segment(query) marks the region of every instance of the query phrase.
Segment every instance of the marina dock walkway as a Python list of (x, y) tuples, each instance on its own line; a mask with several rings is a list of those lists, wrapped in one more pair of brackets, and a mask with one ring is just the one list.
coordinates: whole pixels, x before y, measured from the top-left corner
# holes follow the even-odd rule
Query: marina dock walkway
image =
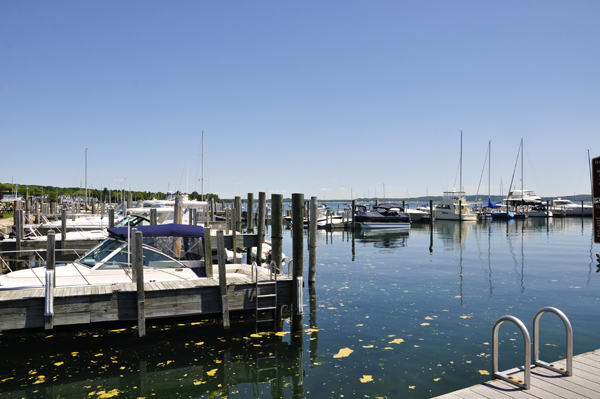
[[(436, 399), (477, 399), (538, 398), (543, 399), (566, 398), (588, 398), (593, 399), (600, 398), (600, 349), (573, 357), (573, 376), (567, 377), (541, 367), (531, 367), (531, 389), (523, 390), (509, 383), (499, 379), (494, 380), (437, 397)], [(555, 366), (564, 368), (566, 364), (565, 360), (554, 362)], [(523, 379), (523, 371), (512, 375), (518, 379)]]

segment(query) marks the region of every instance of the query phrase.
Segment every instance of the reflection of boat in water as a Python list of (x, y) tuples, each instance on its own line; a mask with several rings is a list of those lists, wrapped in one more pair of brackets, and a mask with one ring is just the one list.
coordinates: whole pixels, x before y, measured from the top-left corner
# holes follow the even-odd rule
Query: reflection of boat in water
[(356, 206), (361, 211), (355, 215), (355, 221), (361, 229), (409, 229), (411, 221), (409, 215), (404, 212), (404, 208), (400, 205), (395, 203), (383, 203), (374, 206), (374, 211), (368, 211), (365, 206)]
[[(284, 390), (302, 394), (302, 387), (295, 376), (304, 374), (298, 349), (283, 337), (276, 334), (249, 336), (246, 322), (243, 327), (232, 324), (231, 332), (224, 332), (220, 326), (195, 318), (186, 322), (156, 323), (146, 338), (138, 339), (136, 330), (126, 325), (109, 331), (52, 331), (52, 348), (47, 345), (48, 334), (44, 332), (21, 334), (4, 334), (0, 348), (7, 358), (4, 364), (11, 377), (2, 382), (2, 397), (32, 397), (22, 387), (33, 382), (41, 392), (53, 392), (54, 397), (154, 397), (161, 398), (184, 397), (225, 397), (226, 392), (237, 392), (236, 397), (271, 397), (270, 392), (281, 392), (282, 399)], [(58, 367), (71, 372), (53, 372), (51, 377), (44, 377), (39, 371), (32, 381), (31, 362), (35, 362), (37, 370), (54, 370)], [(52, 355), (40, 358), (41, 352)], [(93, 375), (93, 382), (88, 378)]]
[(409, 230), (395, 230), (377, 229), (375, 230), (360, 230), (355, 233), (355, 237), (359, 240), (357, 241), (364, 244), (370, 244), (372, 243), (375, 248), (386, 249), (405, 247), (409, 236)]

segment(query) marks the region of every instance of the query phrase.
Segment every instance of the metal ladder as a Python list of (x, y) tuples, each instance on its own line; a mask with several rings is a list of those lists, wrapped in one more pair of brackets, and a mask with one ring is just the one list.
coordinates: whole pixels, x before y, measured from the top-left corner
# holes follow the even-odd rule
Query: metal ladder
[[(258, 267), (255, 262), (252, 264), (253, 276), (256, 270), (255, 284), (256, 322), (256, 332), (259, 333), (259, 323), (273, 323), (273, 330), (276, 330), (275, 325), (277, 313), (277, 273), (273, 271), (276, 266), (275, 262), (273, 260), (270, 265), (270, 275), (268, 280), (259, 281), (258, 276)], [(272, 318), (261, 318), (261, 314), (265, 312), (271, 312)], [(268, 293), (262, 293), (266, 291)]]
[[(492, 367), (492, 379), (501, 379), (526, 390), (530, 389), (531, 359), (531, 339), (528, 331), (523, 322), (514, 316), (506, 315), (499, 318), (495, 323), (493, 328)], [(534, 318), (534, 354), (533, 365), (543, 367), (566, 376), (573, 376), (573, 331), (570, 322), (564, 313), (557, 308), (549, 307), (544, 307), (537, 312)], [(566, 369), (553, 367), (555, 366), (539, 359), (539, 320), (542, 315), (548, 312), (556, 314), (563, 322), (566, 332)], [(524, 361), (524, 366), (513, 369), (503, 372), (498, 372), (498, 331), (501, 324), (506, 321), (510, 321), (517, 325), (523, 334), (525, 350)], [(524, 380), (518, 380), (508, 374), (514, 372), (522, 368), (524, 372)]]

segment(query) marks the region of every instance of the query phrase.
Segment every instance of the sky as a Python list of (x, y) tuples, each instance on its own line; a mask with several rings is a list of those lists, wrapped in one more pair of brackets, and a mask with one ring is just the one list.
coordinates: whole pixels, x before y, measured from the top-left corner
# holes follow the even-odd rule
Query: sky
[[(600, 2), (543, 0), (494, 2), (474, 0), (376, 1), (333, 0), (323, 1), (57, 1), (24, 1), (0, 1), (0, 133), (3, 149), (0, 167), (0, 183), (85, 188), (87, 148), (87, 187), (158, 192), (174, 191), (214, 193), (225, 199), (261, 192), (289, 197), (295, 192), (325, 200), (371, 197), (384, 198), (436, 196), (461, 185), (467, 194), (506, 195), (510, 186), (521, 188), (521, 163), (524, 187), (544, 197), (590, 193), (589, 157), (600, 157)], [(518, 158), (523, 139), (523, 162)]]

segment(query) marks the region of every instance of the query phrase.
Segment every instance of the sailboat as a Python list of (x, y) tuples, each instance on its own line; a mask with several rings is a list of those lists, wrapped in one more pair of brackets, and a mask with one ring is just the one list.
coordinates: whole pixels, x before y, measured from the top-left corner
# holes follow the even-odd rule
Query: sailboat
[[(542, 201), (541, 197), (536, 195), (533, 190), (524, 190), (523, 167), (523, 139), (521, 139), (519, 154), (521, 159), (521, 189), (509, 189), (509, 193), (507, 197), (507, 202), (512, 203), (515, 207), (520, 206), (522, 211), (517, 213), (514, 217), (550, 217), (554, 215), (552, 213)], [(513, 179), (514, 177), (514, 171), (513, 173)]]
[(507, 208), (504, 212), (502, 209), (502, 205), (498, 205), (494, 204), (491, 200), (491, 139), (488, 145), (488, 203), (486, 212), (486, 216), (490, 215), (489, 216), (493, 219), (499, 219), (514, 218), (514, 212), (510, 212)]
[(460, 165), (460, 182), (459, 191), (453, 190), (444, 192), (442, 200), (439, 202), (434, 210), (434, 218), (438, 220), (474, 221), (477, 221), (477, 215), (469, 210), (466, 204), (465, 193), (462, 189), (462, 130), (461, 133)]

